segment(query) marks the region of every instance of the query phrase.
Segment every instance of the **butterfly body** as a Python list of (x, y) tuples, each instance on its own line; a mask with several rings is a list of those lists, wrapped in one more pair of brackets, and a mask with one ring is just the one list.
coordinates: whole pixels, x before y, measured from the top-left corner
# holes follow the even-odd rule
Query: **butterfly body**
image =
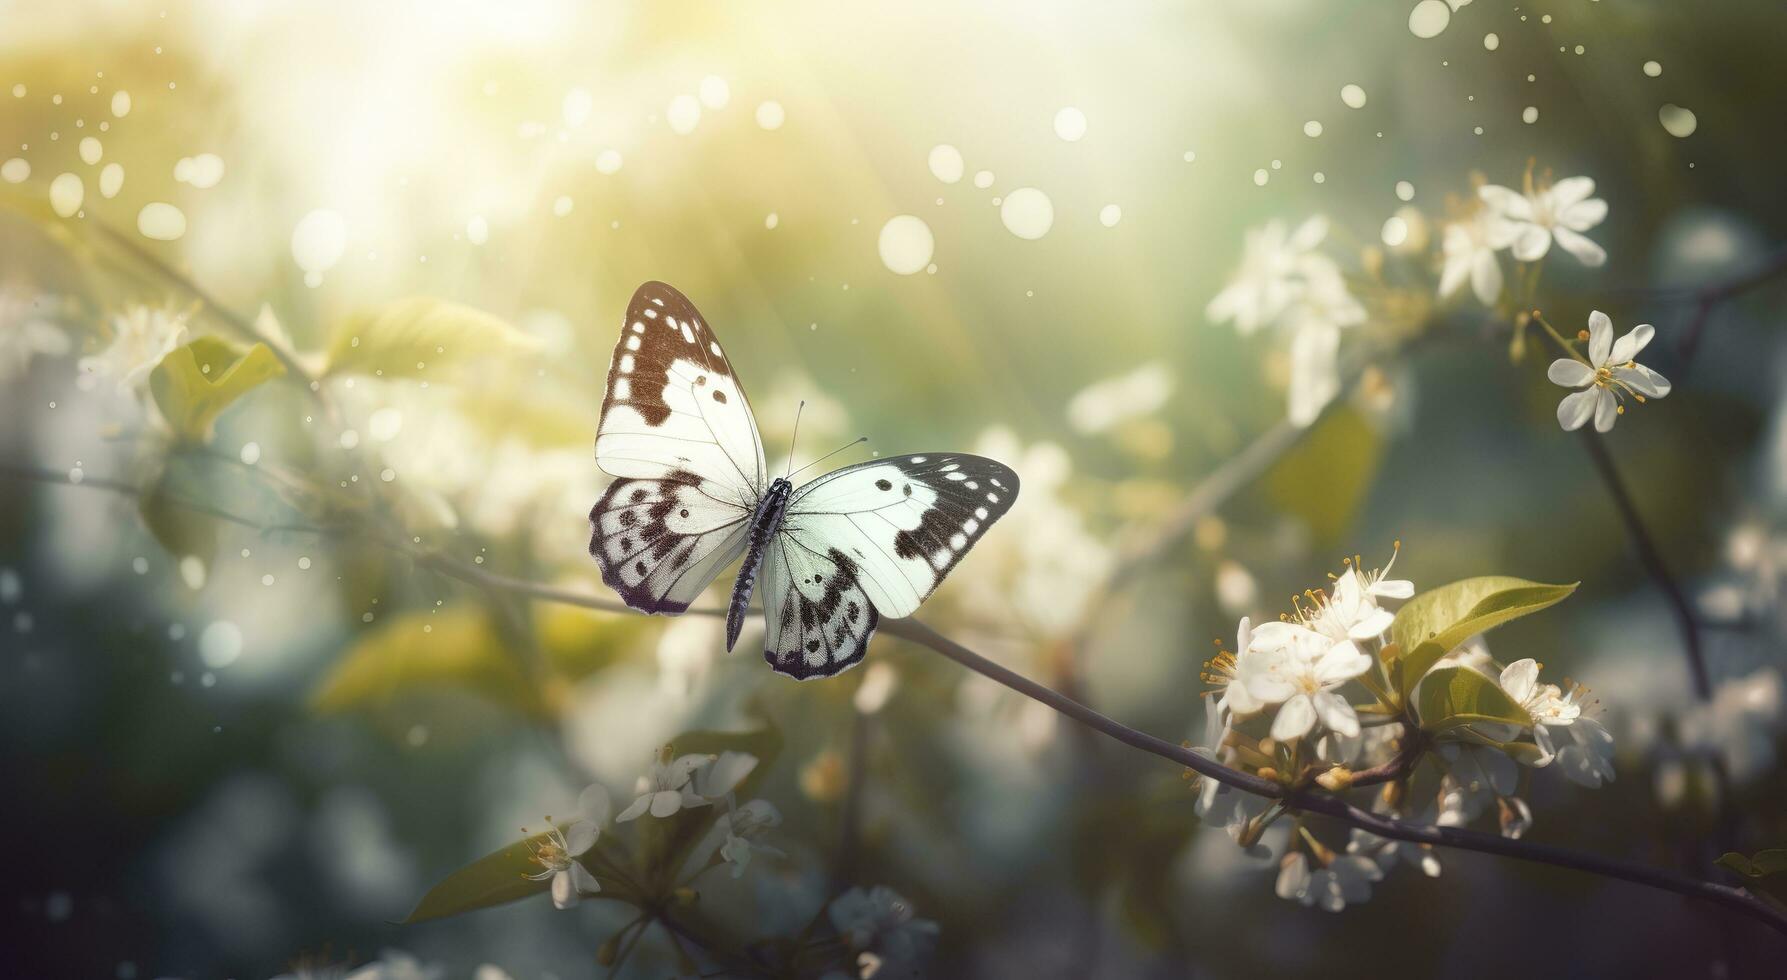
[(791, 481), (785, 478), (776, 478), (757, 504), (752, 520), (748, 546), (733, 588), (727, 616), (727, 651), (734, 648), (749, 606), (756, 574), (764, 556), (764, 551), (785, 518), (788, 501), (794, 487)]
[(735, 560), (744, 558), (727, 611), (727, 646), (736, 645), (754, 591), (762, 596), (765, 625), (764, 657), (775, 671), (801, 679), (834, 675), (860, 662), (881, 616), (909, 616), (1015, 500), (1020, 485), (1016, 474), (999, 462), (968, 454), (930, 453), (877, 458), (833, 471), (801, 485), (767, 475), (761, 438), (742, 386), (712, 331), (686, 297), (664, 283), (648, 282), (633, 295), (610, 366), (596, 444), (597, 464), (614, 479), (592, 510), (590, 551), (607, 583), (629, 606), (648, 613), (679, 615)]

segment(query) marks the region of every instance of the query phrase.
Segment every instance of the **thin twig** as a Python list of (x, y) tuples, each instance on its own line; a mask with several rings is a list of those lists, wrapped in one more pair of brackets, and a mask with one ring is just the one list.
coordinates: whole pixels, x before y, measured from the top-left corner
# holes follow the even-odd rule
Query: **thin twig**
[[(1738, 888), (1692, 878), (1634, 863), (1559, 847), (1447, 827), (1414, 824), (1362, 810), (1339, 797), (1305, 788), (1294, 789), (1229, 767), (1193, 751), (1122, 724), (1073, 699), (999, 665), (915, 619), (882, 619), (881, 630), (932, 650), (1113, 739), (1248, 793), (1281, 801), (1286, 808), (1321, 814), (1386, 838), (1480, 852), (1601, 875), (1715, 903), (1741, 913), (1787, 935), (1787, 913)], [(623, 604), (584, 593), (511, 578), (435, 553), (417, 559), (466, 582), (540, 600), (599, 610), (624, 610)], [(0, 475), (68, 484), (67, 477), (18, 467), (0, 467)], [(130, 494), (139, 492), (126, 482), (94, 479), (78, 485)], [(723, 616), (726, 610), (718, 608), (689, 609), (694, 615)]]
[(1588, 454), (1620, 513), (1641, 563), (1665, 595), (1677, 621), (1698, 699), (1704, 702), (1712, 698), (1710, 678), (1701, 647), (1698, 622), (1689, 600), (1669, 571), (1628, 490), (1602, 438), (1595, 432), (1585, 430), (1583, 439)]
[(1756, 268), (1723, 281), (1703, 286), (1694, 293), (1695, 309), (1678, 342), (1678, 352), (1683, 364), (1683, 374), (1696, 353), (1703, 333), (1716, 309), (1728, 300), (1759, 287), (1787, 274), (1787, 248), (1777, 252)]

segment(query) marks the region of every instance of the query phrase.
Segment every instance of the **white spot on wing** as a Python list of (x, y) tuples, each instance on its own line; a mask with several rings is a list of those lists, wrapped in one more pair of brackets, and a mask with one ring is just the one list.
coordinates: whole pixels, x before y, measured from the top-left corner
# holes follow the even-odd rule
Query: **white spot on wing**
[(636, 351), (640, 349), (641, 343), (639, 336), (628, 337), (626, 344), (626, 348), (630, 351)]

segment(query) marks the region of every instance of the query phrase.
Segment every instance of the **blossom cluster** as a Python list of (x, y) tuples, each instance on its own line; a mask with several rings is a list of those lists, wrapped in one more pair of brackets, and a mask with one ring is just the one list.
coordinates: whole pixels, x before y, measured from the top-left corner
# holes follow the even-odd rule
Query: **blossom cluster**
[[(1257, 626), (1242, 618), (1233, 651), (1223, 651), (1206, 663), (1205, 731), (1194, 751), (1221, 764), (1295, 788), (1347, 793), (1364, 773), (1385, 788), (1372, 805), (1397, 819), (1444, 826), (1472, 826), (1493, 813), (1502, 835), (1520, 837), (1534, 819), (1522, 793), (1523, 770), (1555, 767), (1576, 783), (1592, 787), (1612, 779), (1613, 739), (1590, 714), (1585, 688), (1545, 683), (1532, 657), (1500, 665), (1476, 636), (1435, 660), (1405, 698), (1399, 698), (1394, 665), (1401, 654), (1391, 634), (1397, 616), (1388, 605), (1415, 596), (1413, 582), (1389, 577), (1395, 556), (1382, 570), (1366, 570), (1353, 558), (1325, 590), (1309, 590), (1295, 600), (1293, 613)], [(1222, 825), (1240, 846), (1259, 857), (1278, 856), (1277, 894), (1334, 912), (1370, 897), (1372, 884), (1401, 863), (1437, 877), (1441, 866), (1429, 849), (1355, 830), (1343, 844), (1328, 844), (1284, 804), (1204, 778), (1196, 808), (1204, 823)], [(1493, 688), (1502, 717), (1439, 717), (1423, 688), (1429, 684), (1454, 684), (1456, 671), (1471, 671), (1466, 687)], [(1287, 843), (1275, 848), (1267, 843), (1267, 829), (1288, 816), (1296, 826)]]

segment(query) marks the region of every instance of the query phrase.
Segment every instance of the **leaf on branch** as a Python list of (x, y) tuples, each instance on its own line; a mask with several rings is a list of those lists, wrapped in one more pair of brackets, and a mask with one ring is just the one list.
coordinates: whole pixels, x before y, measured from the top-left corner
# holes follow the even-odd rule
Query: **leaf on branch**
[(313, 711), (332, 713), (377, 706), (395, 697), (432, 687), (464, 690), (526, 714), (544, 716), (548, 710), (539, 693), (522, 672), (487, 613), (475, 604), (458, 604), (429, 613), (402, 613), (356, 638), (328, 672), (309, 700)]
[(1421, 685), (1416, 709), (1422, 728), (1429, 731), (1440, 731), (1472, 724), (1508, 724), (1524, 727), (1532, 725), (1531, 716), (1490, 678), (1468, 667), (1449, 667), (1433, 671)]
[(202, 444), (210, 439), (216, 418), (231, 404), (252, 389), (284, 373), (284, 367), (265, 345), (256, 343), (245, 352), (217, 338), (202, 337), (170, 352), (150, 373), (150, 389), (157, 406), (180, 441)]
[(1746, 856), (1736, 852), (1727, 852), (1715, 863), (1748, 878), (1763, 878), (1771, 875), (1787, 873), (1787, 848), (1774, 848), (1756, 852), (1753, 856)]
[(426, 297), (412, 297), (348, 317), (336, 324), (328, 343), (326, 374), (357, 374), (387, 377), (443, 377), (483, 359), (489, 359), (538, 346), (534, 340), (497, 317), (466, 306)]
[(167, 552), (177, 558), (195, 557), (208, 564), (214, 556), (218, 539), (217, 519), (194, 509), (190, 501), (201, 499), (204, 488), (201, 476), (179, 457), (171, 457), (161, 473), (139, 500), (139, 513), (148, 530)]
[(1579, 583), (1552, 585), (1504, 576), (1485, 576), (1458, 581), (1414, 596), (1399, 610), (1391, 627), (1391, 640), (1402, 652), (1397, 664), (1400, 691), (1407, 696), (1437, 661), (1469, 638), (1508, 621), (1545, 609), (1570, 595)]

